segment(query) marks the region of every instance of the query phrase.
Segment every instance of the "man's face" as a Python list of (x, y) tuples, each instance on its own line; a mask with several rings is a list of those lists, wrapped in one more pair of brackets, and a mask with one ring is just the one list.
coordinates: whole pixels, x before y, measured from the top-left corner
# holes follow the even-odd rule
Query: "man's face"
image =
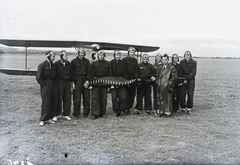
[(168, 58), (166, 57), (162, 57), (162, 61), (164, 65), (168, 64)]
[(173, 58), (173, 62), (178, 63), (179, 61), (179, 59), (177, 55), (174, 55)]
[(55, 59), (55, 54), (53, 53), (51, 53), (50, 60), (53, 62)]
[(143, 61), (144, 63), (148, 63), (148, 56), (146, 55), (143, 56)]
[(78, 56), (78, 57), (82, 59), (85, 55), (85, 50), (80, 50)]
[(68, 55), (65, 51), (62, 57), (64, 61), (65, 59), (67, 62), (68, 58)]
[(191, 56), (190, 52), (185, 52), (184, 57), (187, 61), (189, 61)]
[(159, 62), (161, 61), (161, 56), (156, 56), (156, 61)]
[(98, 55), (99, 60), (103, 60), (104, 58), (104, 53), (100, 52)]
[(134, 57), (135, 54), (135, 50), (134, 49), (130, 49), (129, 51), (129, 55), (130, 57)]
[(116, 60), (120, 60), (121, 58), (121, 54), (118, 50), (116, 53), (115, 51), (115, 58)]

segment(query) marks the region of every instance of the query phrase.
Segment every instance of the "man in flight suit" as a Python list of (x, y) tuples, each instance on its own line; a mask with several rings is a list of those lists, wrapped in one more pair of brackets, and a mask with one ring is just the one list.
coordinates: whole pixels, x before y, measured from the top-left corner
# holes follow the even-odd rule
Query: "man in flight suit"
[(136, 113), (139, 114), (140, 114), (142, 109), (143, 109), (143, 97), (144, 99), (145, 109), (149, 115), (151, 114), (150, 110), (152, 110), (151, 91), (151, 82), (155, 80), (154, 74), (155, 72), (155, 70), (152, 64), (149, 63), (149, 58), (147, 54), (145, 54), (142, 56), (143, 62), (139, 64), (138, 65), (138, 81), (140, 82), (140, 86), (137, 89), (137, 96)]
[[(101, 117), (106, 113), (107, 99), (107, 88), (105, 87), (94, 87), (92, 90), (92, 95), (91, 114), (92, 114), (91, 119), (93, 120), (98, 119), (96, 118)], [(105, 60), (105, 53), (103, 50), (99, 50), (97, 54), (98, 56), (98, 60), (93, 62), (91, 66), (91, 74), (93, 79), (99, 77), (104, 77), (108, 76), (110, 71), (110, 67), (109, 62)]]
[[(157, 70), (158, 72), (158, 68), (160, 67), (161, 64), (162, 66), (162, 60), (161, 62), (162, 55), (159, 53), (157, 53), (155, 57), (155, 64), (153, 65), (155, 70), (155, 74), (154, 76), (157, 80), (158, 75)], [(154, 106), (154, 110), (155, 110), (159, 109), (158, 100), (157, 90), (157, 86), (158, 86), (156, 82), (155, 82), (153, 86), (153, 90)]]
[(173, 88), (173, 112), (177, 112), (179, 109), (179, 103), (180, 93), (180, 89), (182, 84), (182, 80), (178, 78), (181, 76), (180, 75), (179, 70), (180, 69), (179, 58), (177, 54), (173, 54), (172, 57), (172, 62), (170, 64), (174, 66), (177, 72), (177, 74), (178, 80), (177, 78), (176, 83), (174, 87)]
[(59, 60), (56, 62), (55, 63), (57, 73), (56, 80), (57, 78), (58, 90), (58, 108), (54, 118), (53, 117), (53, 121), (57, 121), (57, 117), (61, 115), (62, 115), (62, 117), (68, 120), (71, 120), (70, 116), (69, 118), (71, 107), (71, 84), (70, 80), (71, 76), (71, 64), (68, 60), (68, 55), (66, 51), (64, 50), (60, 52), (60, 60)]
[(78, 52), (78, 56), (74, 59), (71, 62), (71, 76), (74, 83), (73, 85), (74, 91), (73, 97), (74, 101), (74, 110), (73, 115), (78, 119), (80, 118), (81, 110), (81, 95), (83, 95), (83, 100), (84, 112), (83, 110), (84, 117), (87, 117), (90, 111), (90, 90), (88, 89), (89, 81), (91, 76), (90, 73), (91, 71), (90, 64), (89, 60), (85, 58), (86, 53), (84, 49), (80, 49)]
[(40, 86), (42, 102), (41, 111), (40, 124), (38, 125), (42, 126), (47, 122), (52, 123), (56, 123), (52, 120), (54, 116), (57, 109), (57, 101), (58, 96), (57, 91), (57, 86), (55, 78), (56, 78), (56, 69), (55, 64), (53, 64), (54, 59), (55, 61), (55, 55), (53, 51), (49, 51), (47, 52), (46, 53), (47, 59), (38, 66), (38, 69), (36, 75), (36, 79)]
[[(138, 62), (136, 58), (134, 56), (136, 51), (135, 48), (131, 47), (129, 47), (128, 52), (128, 56), (122, 59), (125, 64), (126, 68), (126, 79), (132, 80), (130, 79), (136, 79), (138, 76)], [(125, 110), (125, 114), (130, 114), (130, 110), (133, 106), (134, 101), (136, 93), (136, 86), (132, 85), (131, 85), (126, 88), (127, 102)]]
[[(186, 51), (184, 54), (184, 58), (180, 63), (180, 76), (186, 78), (186, 79), (181, 87), (180, 92), (180, 106), (185, 113), (185, 111), (189, 114), (191, 114), (191, 108), (193, 108), (193, 98), (195, 86), (195, 79), (197, 68), (197, 63), (196, 61), (192, 59), (192, 55), (190, 51)], [(186, 95), (188, 96), (186, 102)]]
[[(121, 86), (121, 87), (116, 86), (112, 88), (111, 89), (112, 103), (113, 111), (117, 112), (116, 113), (117, 118), (118, 117), (120, 116), (122, 112), (124, 112), (126, 104), (126, 90), (125, 86)], [(126, 76), (126, 68), (124, 63), (121, 59), (121, 53), (119, 50), (115, 50), (113, 55), (114, 57), (115, 58), (111, 61), (110, 62), (110, 76), (120, 77), (125, 78)]]

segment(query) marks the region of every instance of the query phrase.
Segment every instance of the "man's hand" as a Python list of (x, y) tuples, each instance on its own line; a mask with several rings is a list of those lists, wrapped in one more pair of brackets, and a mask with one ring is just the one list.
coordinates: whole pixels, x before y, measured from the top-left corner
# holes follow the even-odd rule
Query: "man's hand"
[(182, 86), (183, 84), (184, 83), (180, 83), (176, 86)]
[(151, 81), (155, 81), (157, 79), (155, 77), (151, 77)]
[(72, 90), (74, 90), (75, 89), (75, 85), (73, 81), (71, 84)]
[(88, 88), (89, 84), (89, 81), (86, 81), (83, 86), (85, 87), (83, 88)]
[(113, 85), (109, 88), (114, 89), (115, 87)]

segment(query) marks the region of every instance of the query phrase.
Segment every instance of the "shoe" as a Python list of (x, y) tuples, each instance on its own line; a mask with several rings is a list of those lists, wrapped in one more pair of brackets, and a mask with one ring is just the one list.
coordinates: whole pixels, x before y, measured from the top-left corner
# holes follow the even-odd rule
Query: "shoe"
[(184, 108), (182, 108), (181, 112), (184, 113), (186, 112), (186, 109)]
[(130, 115), (130, 110), (128, 109), (124, 111), (125, 116), (126, 115)]
[(162, 117), (166, 115), (164, 113), (160, 113), (159, 117)]
[(51, 124), (55, 124), (55, 121), (54, 121), (51, 119), (46, 122), (49, 122)]
[(147, 114), (150, 115), (151, 115), (151, 114), (150, 110), (147, 110)]
[(84, 117), (88, 117), (88, 114), (84, 114)]
[(136, 115), (140, 115), (141, 113), (142, 112), (136, 109), (134, 111)]
[(159, 111), (158, 114), (159, 117), (162, 117), (166, 114), (162, 111), (157, 110)]
[(64, 118), (69, 121), (72, 119), (68, 116), (61, 116)]
[(120, 117), (121, 116), (121, 112), (119, 111), (116, 112), (116, 117)]
[(164, 115), (166, 117), (170, 117), (171, 115), (171, 113), (169, 112), (165, 112)]
[(57, 116), (53, 117), (52, 121), (56, 122), (57, 121), (57, 117), (55, 117)]
[(43, 126), (45, 124), (44, 121), (41, 121), (39, 124), (39, 126)]
[(80, 119), (80, 115), (76, 116), (74, 115), (75, 120), (76, 119)]
[(89, 117), (89, 119), (94, 120), (98, 118), (96, 115), (93, 115)]
[(186, 112), (189, 116), (191, 113), (191, 109), (189, 108), (187, 108), (187, 112)]
[(179, 109), (175, 112), (180, 113), (181, 113), (182, 110)]

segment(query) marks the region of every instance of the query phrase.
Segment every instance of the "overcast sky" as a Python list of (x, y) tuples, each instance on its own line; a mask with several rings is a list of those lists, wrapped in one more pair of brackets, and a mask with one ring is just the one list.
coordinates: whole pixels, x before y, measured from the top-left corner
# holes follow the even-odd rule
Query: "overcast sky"
[(141, 44), (161, 47), (158, 52), (171, 54), (176, 53), (182, 56), (185, 50), (190, 50), (194, 56), (225, 56), (240, 57), (240, 0), (83, 0), (0, 0), (0, 39), (26, 39), (63, 40), (96, 41), (135, 44)]

